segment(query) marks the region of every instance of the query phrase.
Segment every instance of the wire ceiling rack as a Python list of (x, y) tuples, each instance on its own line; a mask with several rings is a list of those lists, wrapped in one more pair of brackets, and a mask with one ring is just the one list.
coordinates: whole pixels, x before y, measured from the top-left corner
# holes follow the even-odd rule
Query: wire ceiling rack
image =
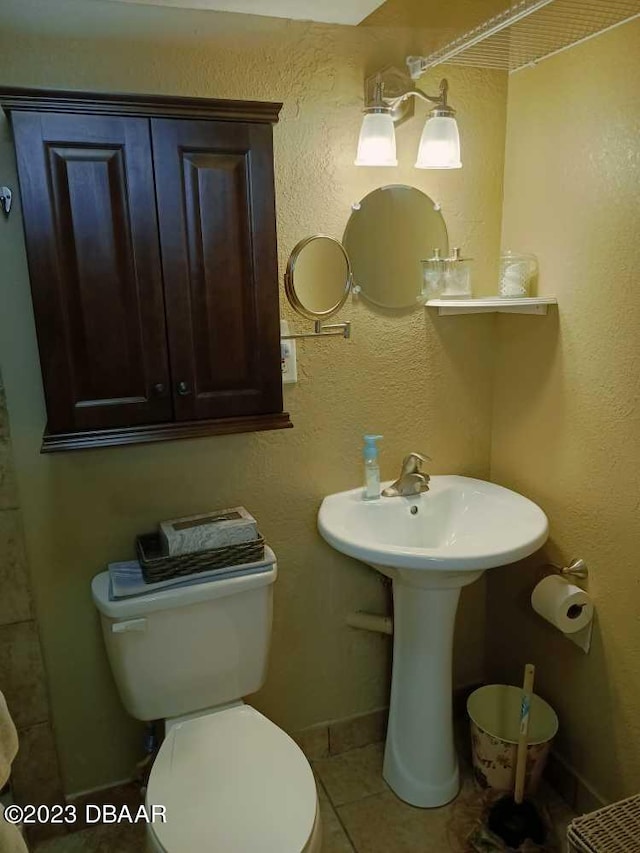
[(407, 65), (411, 75), (415, 80), (430, 68), (446, 63), (514, 72), (527, 67), (600, 33), (640, 16), (640, 0), (521, 0), (487, 21), (449, 42), (428, 55), (407, 57)]

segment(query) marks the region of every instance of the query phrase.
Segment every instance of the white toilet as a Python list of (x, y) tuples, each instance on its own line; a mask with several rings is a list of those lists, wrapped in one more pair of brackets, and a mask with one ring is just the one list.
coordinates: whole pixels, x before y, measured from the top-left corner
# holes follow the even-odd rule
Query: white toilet
[(286, 733), (239, 698), (259, 690), (265, 679), (271, 631), (273, 584), (278, 573), (274, 554), (267, 548), (264, 570), (114, 601), (109, 600), (109, 573), (98, 574), (92, 581), (93, 599), (100, 613), (107, 652), (122, 702), (132, 716), (142, 721), (165, 719), (166, 736), (153, 765), (147, 789), (147, 804), (166, 807), (166, 822), (148, 824), (148, 845), (154, 853), (318, 853), (322, 844), (317, 792), (312, 771), (302, 751)]

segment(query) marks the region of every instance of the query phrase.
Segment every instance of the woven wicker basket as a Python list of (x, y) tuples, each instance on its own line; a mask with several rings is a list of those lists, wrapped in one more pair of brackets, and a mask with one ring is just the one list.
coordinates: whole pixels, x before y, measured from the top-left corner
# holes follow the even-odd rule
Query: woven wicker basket
[(569, 826), (567, 836), (571, 853), (623, 853), (640, 853), (640, 794), (574, 819)]
[(188, 554), (169, 556), (163, 553), (159, 533), (149, 533), (137, 537), (137, 552), (144, 579), (147, 583), (157, 582), (217, 568), (227, 568), (248, 563), (264, 560), (264, 538), (260, 535), (256, 540)]

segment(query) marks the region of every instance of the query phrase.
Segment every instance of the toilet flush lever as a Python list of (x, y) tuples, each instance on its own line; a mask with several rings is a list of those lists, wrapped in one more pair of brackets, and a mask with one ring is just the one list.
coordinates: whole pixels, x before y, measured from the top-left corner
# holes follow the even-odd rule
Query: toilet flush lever
[(145, 632), (147, 627), (147, 619), (145, 618), (136, 619), (117, 622), (112, 623), (111, 628), (112, 633), (119, 634), (117, 633), (134, 632)]

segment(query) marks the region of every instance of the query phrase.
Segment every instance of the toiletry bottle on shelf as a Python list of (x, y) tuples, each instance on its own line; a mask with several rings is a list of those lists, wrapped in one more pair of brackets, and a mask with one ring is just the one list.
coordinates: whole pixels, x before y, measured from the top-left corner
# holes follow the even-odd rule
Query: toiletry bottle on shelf
[(441, 257), (441, 253), (439, 248), (434, 248), (432, 257), (421, 261), (423, 273), (423, 284), (421, 294), (417, 301), (421, 304), (426, 304), (429, 300), (438, 298), (440, 295), (444, 286), (444, 273), (445, 261)]
[(442, 293), (442, 298), (470, 298), (472, 294), (471, 283), (471, 259), (461, 257), (461, 250), (457, 246), (453, 251), (453, 255), (444, 261), (445, 266), (444, 279), (444, 289)]
[(380, 498), (380, 473), (378, 461), (378, 450), (377, 441), (384, 437), (380, 435), (365, 435), (363, 451), (364, 463), (365, 484), (363, 494), (363, 500), (374, 500)]

